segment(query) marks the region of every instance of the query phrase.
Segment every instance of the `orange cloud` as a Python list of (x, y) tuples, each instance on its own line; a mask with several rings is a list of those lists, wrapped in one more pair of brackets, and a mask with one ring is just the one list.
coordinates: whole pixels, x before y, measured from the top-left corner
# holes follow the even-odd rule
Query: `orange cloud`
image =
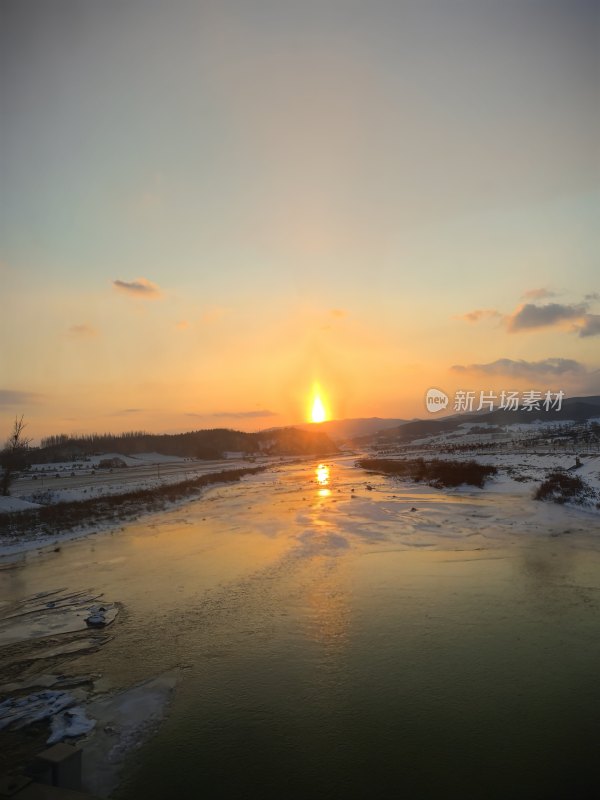
[(524, 378), (534, 378), (547, 375), (559, 376), (568, 373), (581, 373), (586, 371), (584, 366), (577, 360), (561, 358), (548, 358), (535, 362), (523, 360), (514, 360), (507, 358), (502, 358), (490, 363), (463, 365), (454, 365), (450, 368), (453, 372), (493, 375), (505, 375)]
[(498, 318), (502, 316), (498, 310), (494, 309), (477, 309), (460, 316), (459, 318), (469, 322), (478, 322), (485, 318)]

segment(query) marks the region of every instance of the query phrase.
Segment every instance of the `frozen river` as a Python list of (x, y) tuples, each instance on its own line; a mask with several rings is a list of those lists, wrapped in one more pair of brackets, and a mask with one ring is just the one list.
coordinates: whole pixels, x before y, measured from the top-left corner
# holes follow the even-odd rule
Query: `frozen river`
[(286, 466), (207, 491), (201, 499), (126, 526), (122, 531), (64, 543), (59, 551), (36, 554), (0, 574), (4, 602), (59, 588), (102, 593), (123, 606), (105, 646), (68, 662), (70, 673), (102, 673), (105, 688), (127, 687), (162, 674), (177, 676), (168, 715), (154, 736), (127, 757), (115, 797), (124, 800), (207, 797), (214, 798), (537, 798), (592, 797), (600, 738), (600, 555), (597, 517), (533, 502), (521, 484), (495, 491), (442, 491), (399, 483), (355, 469), (352, 459), (337, 459), (320, 466), (317, 462)]

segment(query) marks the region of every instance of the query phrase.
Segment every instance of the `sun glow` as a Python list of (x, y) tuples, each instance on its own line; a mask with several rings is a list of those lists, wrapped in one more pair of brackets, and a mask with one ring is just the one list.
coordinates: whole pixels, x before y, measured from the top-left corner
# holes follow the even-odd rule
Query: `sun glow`
[(314, 399), (312, 408), (311, 415), (312, 422), (316, 423), (320, 423), (326, 420), (326, 415), (325, 410), (321, 398), (317, 395)]
[(306, 420), (314, 424), (319, 424), (327, 421), (331, 419), (331, 408), (329, 402), (329, 398), (326, 392), (324, 392), (321, 385), (318, 381), (314, 381), (309, 395), (307, 399), (306, 414)]

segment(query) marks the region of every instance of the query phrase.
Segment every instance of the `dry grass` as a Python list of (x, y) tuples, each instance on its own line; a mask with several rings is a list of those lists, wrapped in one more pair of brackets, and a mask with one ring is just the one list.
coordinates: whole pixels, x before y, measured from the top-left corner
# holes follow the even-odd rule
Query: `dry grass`
[(402, 477), (419, 482), (424, 482), (437, 488), (454, 487), (465, 484), (471, 485), (482, 488), (487, 478), (497, 473), (496, 467), (489, 465), (483, 465), (473, 460), (467, 461), (433, 459), (428, 461), (419, 458), (402, 460), (386, 459), (364, 459), (358, 462), (358, 466), (370, 471)]

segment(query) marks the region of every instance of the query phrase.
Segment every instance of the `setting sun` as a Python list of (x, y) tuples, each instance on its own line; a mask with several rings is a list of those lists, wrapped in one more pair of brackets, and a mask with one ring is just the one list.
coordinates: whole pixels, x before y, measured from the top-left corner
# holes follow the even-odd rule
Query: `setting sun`
[(312, 407), (311, 416), (311, 421), (314, 423), (320, 423), (326, 420), (326, 414), (324, 406), (319, 395), (317, 394), (314, 399)]

